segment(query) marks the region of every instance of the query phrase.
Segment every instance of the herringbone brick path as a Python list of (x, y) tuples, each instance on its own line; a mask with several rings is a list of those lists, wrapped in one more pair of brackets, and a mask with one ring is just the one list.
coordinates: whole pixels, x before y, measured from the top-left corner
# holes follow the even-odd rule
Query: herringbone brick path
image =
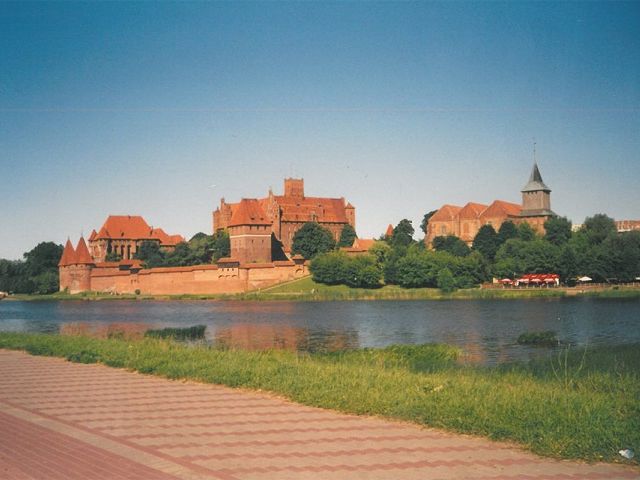
[(627, 479), (640, 477), (638, 469), (607, 465), (590, 465), (544, 459), (503, 444), (379, 419), (358, 417), (302, 406), (263, 394), (243, 392), (224, 387), (172, 381), (97, 365), (73, 364), (60, 359), (35, 357), (19, 352), (0, 350), (0, 479), (245, 479), (250, 480), (279, 479), (373, 479), (569, 480)]

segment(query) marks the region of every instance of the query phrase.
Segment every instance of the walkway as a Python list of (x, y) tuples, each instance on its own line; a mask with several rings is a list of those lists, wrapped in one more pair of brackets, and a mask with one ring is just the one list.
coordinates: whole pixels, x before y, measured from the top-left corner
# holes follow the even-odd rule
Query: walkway
[(358, 479), (450, 479), (501, 480), (526, 478), (530, 480), (627, 479), (640, 477), (639, 469), (606, 465), (589, 465), (543, 459), (502, 444), (378, 419), (351, 416), (294, 404), (265, 394), (244, 392), (224, 387), (166, 380), (97, 365), (73, 364), (60, 359), (29, 356), (25, 353), (0, 350), (0, 478), (7, 479), (249, 479), (253, 480)]

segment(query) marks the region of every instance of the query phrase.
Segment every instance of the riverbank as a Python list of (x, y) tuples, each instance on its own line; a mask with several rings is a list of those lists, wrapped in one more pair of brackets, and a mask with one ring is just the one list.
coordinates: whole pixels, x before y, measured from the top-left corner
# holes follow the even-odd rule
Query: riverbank
[(544, 287), (516, 288), (482, 288), (462, 289), (449, 293), (433, 288), (423, 288), (407, 289), (392, 284), (375, 289), (353, 288), (343, 285), (326, 285), (316, 282), (309, 276), (304, 278), (265, 289), (238, 294), (191, 295), (187, 294), (169, 295), (159, 295), (111, 294), (95, 292), (86, 292), (73, 295), (63, 292), (46, 295), (25, 295), (17, 294), (8, 297), (4, 300), (38, 301), (43, 300), (205, 300), (240, 300), (263, 301), (275, 300), (298, 301), (382, 300), (393, 300), (498, 299), (517, 299), (575, 297), (618, 298), (640, 298), (640, 287), (613, 286), (600, 288), (578, 287), (569, 288), (559, 287), (548, 288)]
[(458, 348), (441, 345), (397, 346), (380, 349), (364, 349), (334, 353), (305, 354), (286, 351), (268, 351), (256, 352), (185, 346), (173, 342), (149, 339), (133, 341), (33, 334), (0, 333), (0, 348), (24, 350), (32, 354), (63, 357), (76, 362), (103, 364), (176, 379), (184, 379), (273, 392), (303, 404), (363, 415), (376, 415), (454, 431), (513, 441), (539, 454), (560, 458), (630, 463), (618, 455), (618, 450), (625, 448), (640, 449), (640, 345), (593, 349), (586, 352), (570, 351), (550, 360), (488, 368), (460, 365), (455, 360), (462, 354)]

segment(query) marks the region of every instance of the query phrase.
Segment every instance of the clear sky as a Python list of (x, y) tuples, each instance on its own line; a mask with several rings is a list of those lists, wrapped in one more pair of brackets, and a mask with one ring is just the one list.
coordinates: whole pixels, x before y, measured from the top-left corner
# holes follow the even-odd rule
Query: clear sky
[(531, 170), (533, 137), (542, 176), (552, 191), (552, 209), (580, 224), (587, 215), (603, 212), (617, 219), (640, 218), (640, 2), (532, 2), (347, 2), (285, 2), (0, 3), (0, 258), (18, 258), (42, 240), (62, 242), (99, 228), (108, 214), (141, 214), (153, 225), (189, 237), (198, 231), (211, 232), (211, 213), (223, 195), (228, 201), (264, 196), (270, 187), (280, 193), (284, 176), (304, 177), (307, 195), (345, 197), (357, 207), (357, 231), (361, 237), (377, 236), (404, 217), (413, 220), (416, 231), (424, 213), (445, 203), (490, 202), (495, 199), (517, 202)]

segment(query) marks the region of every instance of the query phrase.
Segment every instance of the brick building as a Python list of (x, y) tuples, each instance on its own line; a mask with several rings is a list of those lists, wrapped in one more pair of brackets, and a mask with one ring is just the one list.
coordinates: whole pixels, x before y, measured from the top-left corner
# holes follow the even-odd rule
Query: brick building
[[(305, 196), (303, 179), (288, 178), (284, 180), (284, 195), (276, 195), (270, 190), (266, 197), (258, 199), (245, 199), (237, 203), (227, 203), (223, 197), (219, 206), (213, 213), (213, 231), (226, 230), (240, 225), (233, 225), (236, 212), (240, 209), (244, 202), (251, 205), (250, 209), (259, 217), (269, 224), (269, 232), (273, 234), (275, 240), (280, 241), (285, 253), (290, 254), (294, 234), (307, 222), (316, 222), (331, 231), (337, 241), (344, 226), (348, 224), (355, 228), (355, 208), (343, 198), (309, 197)], [(230, 235), (233, 243), (233, 231)]]
[(88, 240), (90, 253), (95, 262), (104, 262), (108, 254), (113, 253), (119, 256), (124, 260), (131, 260), (143, 242), (156, 242), (163, 250), (172, 251), (177, 244), (186, 240), (180, 235), (169, 235), (160, 228), (154, 228), (148, 225), (142, 216), (122, 215), (110, 215), (97, 233), (94, 229)]
[(529, 180), (522, 190), (522, 204), (517, 204), (500, 200), (496, 200), (489, 205), (470, 202), (462, 207), (454, 205), (443, 205), (429, 220), (425, 242), (427, 246), (431, 245), (434, 238), (440, 236), (454, 235), (460, 238), (470, 246), (473, 241), (474, 237), (483, 225), (492, 225), (497, 232), (504, 221), (510, 220), (516, 225), (525, 222), (529, 224), (539, 233), (544, 233), (544, 222), (556, 214), (551, 210), (550, 197), (551, 190), (546, 185), (542, 179), (537, 163), (534, 163)]

